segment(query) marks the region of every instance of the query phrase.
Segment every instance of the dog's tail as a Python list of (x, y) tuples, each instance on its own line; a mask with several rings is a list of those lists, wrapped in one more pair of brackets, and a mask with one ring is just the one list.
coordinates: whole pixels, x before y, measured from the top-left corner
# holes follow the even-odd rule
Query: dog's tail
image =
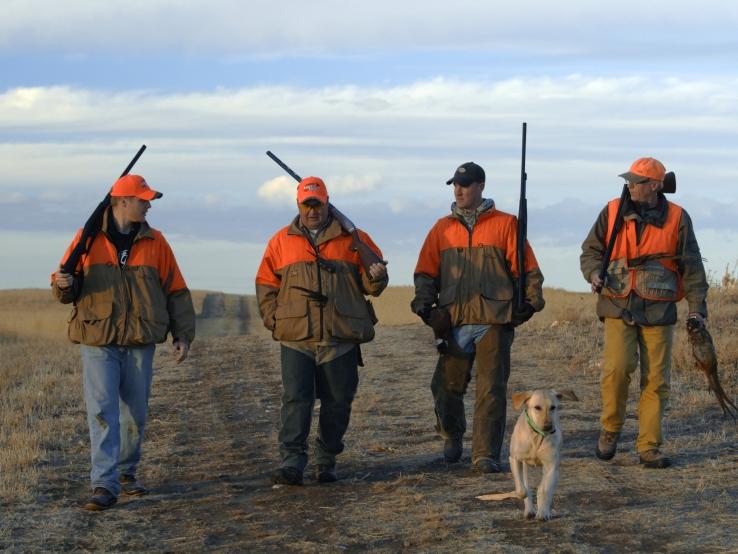
[(512, 499), (519, 499), (525, 496), (515, 491), (504, 493), (496, 493), (477, 496), (475, 498), (480, 500), (485, 501)]

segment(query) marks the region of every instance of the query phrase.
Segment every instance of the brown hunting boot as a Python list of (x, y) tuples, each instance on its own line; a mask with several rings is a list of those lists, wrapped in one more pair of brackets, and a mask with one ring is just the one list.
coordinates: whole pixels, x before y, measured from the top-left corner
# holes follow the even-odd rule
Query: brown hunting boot
[(128, 496), (142, 496), (147, 494), (150, 492), (144, 486), (139, 483), (134, 475), (121, 475), (119, 479), (121, 486), (121, 494)]
[(615, 454), (618, 441), (620, 437), (620, 432), (610, 432), (602, 429), (596, 446), (595, 453), (598, 459), (607, 461), (612, 459)]
[(640, 464), (646, 468), (657, 469), (668, 468), (671, 464), (671, 459), (663, 454), (657, 449), (651, 449), (644, 452), (640, 453)]
[(109, 508), (116, 504), (117, 500), (116, 496), (106, 489), (102, 487), (95, 488), (91, 497), (83, 506), (84, 509), (90, 511), (101, 511)]

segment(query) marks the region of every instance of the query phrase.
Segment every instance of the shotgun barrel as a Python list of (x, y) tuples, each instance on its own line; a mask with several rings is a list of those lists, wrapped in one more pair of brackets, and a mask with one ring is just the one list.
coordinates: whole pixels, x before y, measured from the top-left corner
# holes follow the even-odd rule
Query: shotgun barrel
[(518, 273), (517, 307), (522, 308), (526, 299), (525, 258), (527, 234), (527, 207), (526, 188), (527, 176), (525, 168), (526, 158), (526, 146), (527, 122), (522, 122), (522, 145), (521, 164), (520, 187), (520, 195), (517, 228), (517, 251)]

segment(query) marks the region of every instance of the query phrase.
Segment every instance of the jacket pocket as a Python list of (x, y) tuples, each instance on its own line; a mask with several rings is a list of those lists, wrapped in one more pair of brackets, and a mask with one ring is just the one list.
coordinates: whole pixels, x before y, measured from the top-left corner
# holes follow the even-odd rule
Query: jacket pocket
[(507, 274), (501, 275), (494, 273), (489, 273), (482, 276), (481, 293), (484, 298), (504, 302), (511, 302), (514, 296), (514, 288), (512, 280)]
[(284, 304), (277, 306), (275, 312), (275, 325), (273, 333), (273, 339), (280, 341), (300, 341), (310, 338), (310, 320), (308, 306), (308, 301), (305, 299), (296, 299)]
[(645, 298), (657, 300), (673, 300), (677, 297), (678, 283), (678, 277), (676, 273), (669, 270), (659, 263), (654, 261), (646, 264), (636, 272), (636, 292), (641, 296)]
[(114, 340), (115, 328), (112, 316), (113, 308), (112, 300), (93, 302), (81, 302), (72, 317), (68, 330), (69, 337), (71, 341), (91, 346), (100, 346), (109, 344)]
[(611, 262), (608, 267), (605, 281), (602, 292), (605, 296), (620, 297), (626, 296), (630, 291), (630, 273), (625, 259), (618, 259)]
[(331, 336), (336, 339), (347, 342), (357, 342), (361, 343), (371, 341), (374, 337), (374, 330), (370, 312), (366, 302), (363, 298), (357, 302), (341, 302), (333, 304), (334, 311), (332, 319), (332, 323)]

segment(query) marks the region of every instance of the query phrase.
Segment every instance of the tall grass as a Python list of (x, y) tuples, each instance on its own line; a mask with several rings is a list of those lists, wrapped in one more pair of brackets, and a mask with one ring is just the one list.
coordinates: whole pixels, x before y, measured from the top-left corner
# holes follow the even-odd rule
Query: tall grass
[(0, 336), (0, 444), (0, 503), (32, 500), (36, 493), (42, 466), (49, 460), (49, 451), (62, 450), (81, 439), (74, 421), (81, 412), (79, 361), (77, 350), (70, 343), (57, 339)]

